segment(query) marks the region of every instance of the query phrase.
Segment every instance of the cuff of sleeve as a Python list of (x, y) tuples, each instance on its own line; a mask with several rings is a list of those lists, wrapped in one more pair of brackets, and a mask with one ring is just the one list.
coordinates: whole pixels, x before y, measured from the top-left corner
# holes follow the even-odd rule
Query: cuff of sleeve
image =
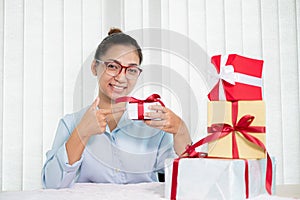
[(66, 149), (66, 143), (64, 143), (64, 145), (59, 148), (57, 152), (57, 156), (59, 161), (62, 168), (65, 172), (70, 172), (78, 170), (82, 162), (84, 156), (82, 155), (80, 159), (71, 165), (69, 164), (68, 157)]

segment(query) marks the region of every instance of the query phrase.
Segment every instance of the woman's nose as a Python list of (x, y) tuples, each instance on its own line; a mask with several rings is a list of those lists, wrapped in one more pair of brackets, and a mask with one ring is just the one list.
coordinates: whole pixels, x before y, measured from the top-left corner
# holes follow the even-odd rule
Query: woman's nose
[(127, 80), (126, 77), (126, 68), (122, 68), (119, 74), (113, 78), (116, 78), (114, 79), (120, 82), (125, 82)]

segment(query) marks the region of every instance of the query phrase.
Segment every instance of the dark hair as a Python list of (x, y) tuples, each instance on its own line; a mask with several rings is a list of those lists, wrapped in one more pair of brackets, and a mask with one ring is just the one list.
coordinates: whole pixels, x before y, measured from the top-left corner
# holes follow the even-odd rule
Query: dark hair
[(122, 32), (120, 29), (116, 28), (111, 28), (109, 32), (108, 31), (108, 36), (105, 38), (103, 40), (98, 46), (94, 57), (96, 59), (101, 59), (102, 56), (106, 53), (108, 49), (114, 45), (119, 45), (117, 44), (126, 45), (131, 45), (135, 47), (138, 54), (140, 60), (139, 64), (141, 64), (143, 57), (141, 49), (136, 40), (130, 36)]

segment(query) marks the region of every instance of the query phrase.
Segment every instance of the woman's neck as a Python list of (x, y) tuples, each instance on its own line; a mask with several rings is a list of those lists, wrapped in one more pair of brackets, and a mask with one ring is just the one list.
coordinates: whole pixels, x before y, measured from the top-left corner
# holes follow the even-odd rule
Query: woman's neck
[(116, 104), (114, 100), (111, 99), (105, 95), (104, 95), (100, 93), (98, 96), (99, 96), (100, 100), (98, 107), (104, 109), (111, 109), (117, 107), (125, 107), (126, 105), (126, 103), (120, 103)]
[[(111, 99), (104, 95), (99, 94), (100, 102), (98, 106), (101, 109), (112, 109), (112, 110), (117, 107), (125, 107), (126, 105), (126, 103), (120, 103), (116, 104), (115, 101), (111, 100)], [(115, 129), (119, 121), (123, 114), (123, 112), (116, 112), (118, 113), (113, 113), (107, 116), (107, 122), (109, 127), (111, 131)]]
[(115, 102), (108, 97), (107, 96), (100, 93), (98, 96), (99, 96), (100, 100), (98, 107), (104, 109), (111, 109), (113, 107), (114, 103)]

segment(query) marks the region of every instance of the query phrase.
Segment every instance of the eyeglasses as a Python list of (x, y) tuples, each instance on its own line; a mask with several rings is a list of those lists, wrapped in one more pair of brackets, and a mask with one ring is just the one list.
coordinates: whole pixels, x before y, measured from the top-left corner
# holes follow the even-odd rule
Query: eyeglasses
[(119, 63), (116, 61), (103, 61), (96, 59), (95, 59), (97, 63), (104, 63), (106, 67), (106, 68), (105, 72), (109, 75), (114, 77), (119, 75), (121, 72), (124, 67), (125, 69), (125, 75), (127, 79), (137, 79), (142, 71), (143, 70), (136, 66), (124, 66)]

